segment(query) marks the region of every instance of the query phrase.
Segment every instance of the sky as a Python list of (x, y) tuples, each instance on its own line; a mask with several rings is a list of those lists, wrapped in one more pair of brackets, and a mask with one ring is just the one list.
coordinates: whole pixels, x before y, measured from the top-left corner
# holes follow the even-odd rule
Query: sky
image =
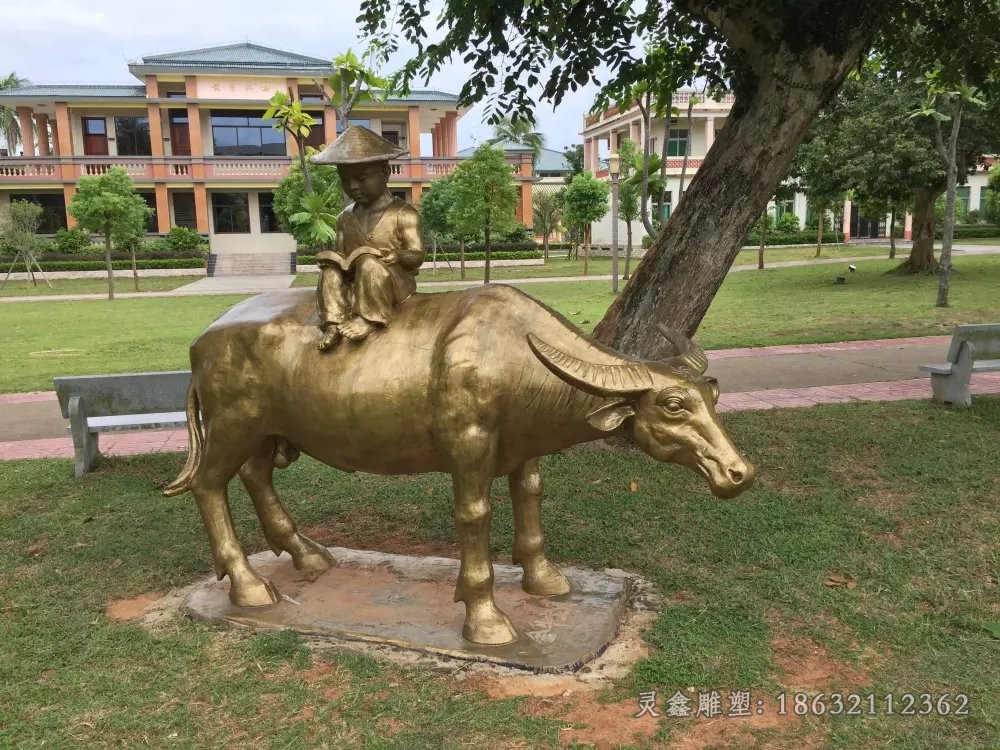
[[(287, 5), (269, 0), (172, 0), (157, 3), (141, 0), (0, 0), (0, 18), (3, 24), (0, 52), (0, 76), (13, 71), (37, 84), (98, 83), (136, 84), (137, 80), (128, 72), (127, 63), (145, 55), (248, 41), (330, 60), (350, 47), (360, 52), (359, 30), (354, 20), (358, 16), (360, 0), (333, 0)], [(568, 94), (557, 110), (544, 103), (536, 110), (536, 128), (546, 136), (546, 146), (558, 150), (581, 142), (582, 117), (592, 102), (598, 87), (590, 85)], [(459, 121), (459, 148), (470, 147), (492, 136), (492, 128), (483, 123), (483, 105), (477, 105)], [(457, 93), (475, 70), (458, 60), (434, 76), (426, 87)], [(383, 73), (390, 72), (408, 57), (405, 48)], [(282, 8), (296, 9), (305, 6), (309, 11), (280, 12)]]

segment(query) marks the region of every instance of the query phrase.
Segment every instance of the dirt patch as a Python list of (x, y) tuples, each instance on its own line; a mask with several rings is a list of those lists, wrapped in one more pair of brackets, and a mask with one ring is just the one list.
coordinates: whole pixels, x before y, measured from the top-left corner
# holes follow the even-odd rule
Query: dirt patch
[(154, 592), (127, 599), (113, 600), (106, 603), (105, 610), (106, 616), (111, 620), (118, 622), (124, 622), (142, 619), (145, 615), (150, 604), (161, 598), (162, 593)]
[(384, 717), (378, 720), (381, 736), (393, 736), (397, 734), (402, 727), (402, 723), (394, 718)]
[(781, 670), (778, 679), (790, 690), (803, 690), (808, 691), (836, 687), (849, 687), (865, 685), (869, 682), (869, 675), (864, 671), (830, 657), (826, 649), (810, 637), (777, 636), (772, 642), (775, 660)]
[(391, 532), (384, 535), (375, 535), (356, 528), (339, 521), (332, 520), (322, 524), (300, 528), (301, 533), (313, 540), (327, 546), (337, 546), (355, 549), (379, 551), (403, 555), (424, 556), (458, 557), (460, 551), (457, 543), (444, 540), (422, 540), (397, 532)]

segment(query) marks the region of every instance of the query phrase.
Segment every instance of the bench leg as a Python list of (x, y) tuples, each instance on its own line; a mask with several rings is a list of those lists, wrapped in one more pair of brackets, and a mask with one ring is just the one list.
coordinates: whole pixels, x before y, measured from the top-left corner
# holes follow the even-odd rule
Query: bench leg
[(68, 406), (70, 422), (70, 428), (74, 446), (75, 465), (74, 469), (75, 477), (79, 478), (90, 471), (99, 453), (98, 434), (89, 431), (85, 404), (79, 396), (72, 396)]
[(969, 388), (969, 381), (958, 376), (954, 373), (947, 375), (932, 373), (931, 380), (933, 397), (936, 402), (944, 404), (949, 404), (956, 408), (969, 408), (971, 404), (971, 396)]

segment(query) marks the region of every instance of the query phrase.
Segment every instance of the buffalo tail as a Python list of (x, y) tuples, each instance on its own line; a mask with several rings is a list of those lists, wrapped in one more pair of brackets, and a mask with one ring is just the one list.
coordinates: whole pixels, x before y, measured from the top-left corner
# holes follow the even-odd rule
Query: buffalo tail
[(192, 479), (200, 464), (203, 452), (204, 435), (199, 416), (199, 402), (193, 377), (187, 392), (186, 411), (189, 444), (187, 460), (179, 476), (163, 490), (163, 494), (168, 497), (172, 497), (182, 494), (190, 489)]

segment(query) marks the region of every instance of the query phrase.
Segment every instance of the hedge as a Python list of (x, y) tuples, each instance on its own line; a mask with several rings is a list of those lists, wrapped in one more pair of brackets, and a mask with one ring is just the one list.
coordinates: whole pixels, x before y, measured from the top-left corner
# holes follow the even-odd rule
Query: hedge
[[(791, 233), (767, 232), (765, 236), (765, 246), (778, 245), (816, 245), (818, 229)], [(843, 241), (843, 233), (824, 230), (823, 239), (823, 244), (837, 244)], [(752, 232), (743, 245), (759, 246), (760, 242), (759, 234)]]
[[(163, 259), (137, 259), (137, 269), (142, 270), (167, 269), (204, 269), (206, 265), (204, 258), (174, 258)], [(39, 265), (43, 271), (51, 272), (102, 271), (106, 271), (106, 264), (104, 260), (60, 260), (58, 261), (39, 261)], [(113, 260), (112, 267), (116, 270), (131, 270), (131, 261), (121, 260)], [(13, 259), (0, 259), (0, 264), (5, 263), (9, 266)], [(14, 271), (19, 271), (15, 266)]]
[[(36, 259), (42, 262), (99, 262), (103, 264), (106, 260), (103, 252), (86, 253), (47, 252), (36, 255)], [(204, 263), (206, 255), (197, 251), (189, 251), (179, 252), (163, 251), (161, 252), (137, 252), (137, 260), (141, 262), (156, 260), (195, 259)], [(131, 261), (131, 256), (128, 252), (116, 252), (111, 253), (112, 261)], [(7, 256), (9, 263), (13, 256)]]
[[(954, 237), (956, 240), (961, 239), (988, 238), (1000, 237), (1000, 225), (980, 224), (976, 225), (956, 225)], [(937, 226), (935, 234), (937, 239), (943, 239), (943, 227)]]

